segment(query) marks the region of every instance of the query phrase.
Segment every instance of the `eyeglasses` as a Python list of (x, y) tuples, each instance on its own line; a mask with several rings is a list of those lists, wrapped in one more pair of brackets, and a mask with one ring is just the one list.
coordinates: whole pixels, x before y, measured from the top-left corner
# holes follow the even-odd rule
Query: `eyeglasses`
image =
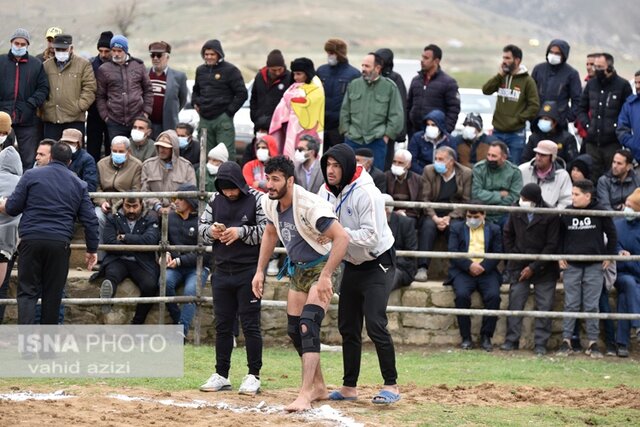
[(297, 146), (296, 151), (303, 152), (308, 151), (308, 149), (303, 147), (298, 147)]
[(164, 54), (165, 53), (159, 53), (153, 52), (155, 53), (150, 53), (150, 57), (153, 58), (162, 58)]

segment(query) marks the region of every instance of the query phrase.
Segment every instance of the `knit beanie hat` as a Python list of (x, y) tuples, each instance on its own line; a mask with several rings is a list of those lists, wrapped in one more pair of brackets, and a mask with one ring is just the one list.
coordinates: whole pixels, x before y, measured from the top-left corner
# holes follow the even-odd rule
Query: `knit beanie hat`
[(97, 43), (97, 48), (111, 48), (110, 42), (113, 37), (113, 33), (110, 31), (105, 31), (103, 32), (102, 32)]
[(463, 126), (471, 126), (478, 130), (479, 132), (483, 130), (483, 122), (482, 118), (480, 114), (471, 112), (466, 117), (463, 123)]
[(0, 132), (2, 132), (8, 134), (11, 132), (12, 126), (12, 121), (10, 115), (5, 112), (0, 112)]
[(519, 194), (524, 198), (535, 203), (536, 205), (540, 204), (542, 200), (541, 189), (538, 184), (532, 183), (524, 185)]
[(339, 62), (347, 62), (347, 45), (342, 39), (333, 38), (328, 40), (325, 44), (324, 49), (327, 53), (332, 54), (336, 54), (337, 58)]
[(636, 188), (633, 193), (628, 196), (626, 200), (627, 203), (632, 207), (634, 211), (639, 212), (640, 212), (640, 188)]
[(285, 61), (283, 55), (280, 50), (276, 49), (274, 49), (268, 54), (266, 64), (267, 67), (286, 67)]
[[(197, 187), (192, 184), (188, 184), (184, 183), (186, 184), (181, 184), (177, 189), (177, 191), (198, 191)], [(194, 198), (181, 198), (181, 199), (186, 201), (191, 205), (193, 210), (197, 211), (198, 209), (198, 200)]]
[(590, 161), (591, 159), (589, 155), (585, 154), (580, 156), (573, 160), (567, 169), (570, 172), (574, 167), (578, 169), (586, 179), (591, 179), (591, 168), (592, 164)]
[(299, 72), (303, 72), (306, 74), (307, 78), (306, 82), (309, 84), (315, 75), (315, 69), (312, 60), (305, 58), (298, 58), (291, 62), (291, 71), (294, 72), (298, 71)]
[(125, 36), (121, 35), (116, 35), (111, 39), (110, 44), (110, 48), (114, 48), (114, 47), (122, 49), (124, 52), (128, 54), (128, 40)]
[(22, 38), (26, 40), (29, 45), (30, 45), (30, 36), (29, 32), (25, 29), (21, 28), (17, 28), (12, 35), (10, 39), (11, 43), (14, 39), (18, 38)]
[(219, 143), (216, 147), (212, 148), (208, 153), (208, 158), (216, 160), (219, 160), (223, 162), (227, 162), (229, 159), (229, 155), (228, 150), (225, 144), (223, 143)]

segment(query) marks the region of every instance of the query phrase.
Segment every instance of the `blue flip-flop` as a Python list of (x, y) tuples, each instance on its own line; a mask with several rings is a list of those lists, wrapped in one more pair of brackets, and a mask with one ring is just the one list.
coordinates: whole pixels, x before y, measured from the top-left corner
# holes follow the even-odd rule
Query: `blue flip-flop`
[(398, 402), (401, 398), (400, 394), (394, 393), (388, 390), (381, 390), (377, 395), (372, 398), (372, 403), (377, 404), (390, 404)]
[(334, 401), (355, 401), (359, 398), (355, 397), (344, 396), (340, 391), (336, 390), (329, 394), (328, 399)]

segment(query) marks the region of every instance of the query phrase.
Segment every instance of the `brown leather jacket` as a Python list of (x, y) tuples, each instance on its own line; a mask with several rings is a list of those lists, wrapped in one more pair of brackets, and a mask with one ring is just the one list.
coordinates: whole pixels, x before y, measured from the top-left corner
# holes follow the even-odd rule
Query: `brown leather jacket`
[[(455, 194), (450, 198), (450, 203), (468, 203), (471, 197), (472, 175), (472, 170), (457, 162), (454, 165), (455, 176), (454, 177), (457, 189)], [(433, 165), (427, 165), (424, 170), (422, 175), (423, 201), (435, 201), (439, 195), (441, 182), (440, 175), (436, 173)], [(449, 213), (449, 217), (462, 219), (465, 215), (465, 210), (457, 208)], [(430, 218), (435, 214), (434, 208), (426, 208), (423, 213)]]

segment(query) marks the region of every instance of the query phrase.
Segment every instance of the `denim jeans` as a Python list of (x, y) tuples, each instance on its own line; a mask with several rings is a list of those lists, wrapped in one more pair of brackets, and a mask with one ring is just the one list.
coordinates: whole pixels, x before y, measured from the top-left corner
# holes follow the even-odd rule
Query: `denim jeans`
[(509, 150), (509, 155), (508, 160), (512, 163), (517, 166), (520, 164), (523, 150), (526, 142), (525, 137), (525, 128), (517, 131), (511, 132), (503, 132), (494, 130), (493, 135), (503, 142), (508, 146)]
[[(186, 296), (196, 296), (196, 282), (197, 276), (195, 267), (179, 267), (177, 268), (168, 268), (166, 272), (166, 296), (175, 296), (177, 286), (184, 282), (184, 290), (183, 294)], [(185, 337), (187, 335), (195, 312), (195, 303), (189, 303), (183, 304), (181, 311), (176, 303), (167, 303), (166, 306), (174, 323), (183, 324)], [(204, 288), (209, 273), (208, 269), (204, 267), (202, 274), (201, 284)]]
[[(637, 278), (632, 275), (624, 273), (619, 273), (615, 284), (618, 294), (617, 313), (632, 313), (636, 314), (640, 313), (640, 283)], [(618, 344), (627, 346), (629, 345), (630, 331), (631, 327), (640, 328), (640, 321), (636, 320), (627, 320), (619, 319), (616, 339)]]
[(369, 148), (373, 152), (374, 156), (373, 165), (380, 170), (384, 170), (386, 152), (387, 150), (386, 144), (382, 138), (377, 139), (367, 144), (363, 143), (357, 143), (345, 137), (345, 143), (351, 147), (355, 151), (361, 148)]

